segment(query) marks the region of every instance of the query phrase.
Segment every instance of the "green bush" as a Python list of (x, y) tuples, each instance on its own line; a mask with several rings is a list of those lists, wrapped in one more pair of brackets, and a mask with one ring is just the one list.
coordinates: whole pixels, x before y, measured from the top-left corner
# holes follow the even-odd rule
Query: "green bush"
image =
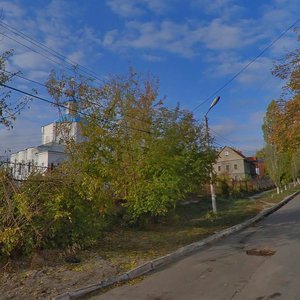
[(101, 214), (101, 210), (88, 200), (83, 198), (78, 194), (70, 177), (59, 170), (55, 172), (42, 175), (36, 174), (29, 177), (27, 181), (18, 186), (8, 175), (2, 172), (0, 176), (2, 183), (0, 190), (0, 253), (5, 256), (9, 256), (18, 253), (23, 253), (27, 254), (37, 249), (57, 247), (63, 248), (71, 246), (75, 244), (85, 247), (96, 243), (101, 235), (106, 223), (105, 215)]

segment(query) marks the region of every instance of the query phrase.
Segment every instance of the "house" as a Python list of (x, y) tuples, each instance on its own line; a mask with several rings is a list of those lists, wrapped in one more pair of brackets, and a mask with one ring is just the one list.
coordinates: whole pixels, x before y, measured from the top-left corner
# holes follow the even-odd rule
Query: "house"
[(247, 158), (239, 151), (227, 146), (226, 146), (220, 150), (217, 160), (213, 166), (215, 174), (219, 176), (225, 175), (234, 180), (243, 180), (251, 178), (257, 178), (260, 174), (260, 170), (258, 161), (255, 157), (251, 157)]
[(23, 180), (27, 178), (33, 171), (44, 172), (57, 166), (67, 159), (67, 155), (65, 151), (66, 142), (72, 140), (78, 142), (82, 141), (82, 138), (79, 125), (80, 119), (77, 114), (76, 103), (75, 101), (70, 101), (65, 103), (66, 109), (65, 113), (52, 123), (45, 125), (41, 127), (41, 138), (42, 144), (38, 146), (25, 149), (11, 155), (9, 164), (12, 175), (15, 179)]

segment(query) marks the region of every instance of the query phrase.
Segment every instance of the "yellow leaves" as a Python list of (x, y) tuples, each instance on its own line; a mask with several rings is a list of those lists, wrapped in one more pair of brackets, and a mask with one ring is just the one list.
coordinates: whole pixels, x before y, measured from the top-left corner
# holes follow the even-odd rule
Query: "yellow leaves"
[(293, 98), (285, 102), (276, 101), (272, 101), (269, 106), (265, 117), (263, 126), (264, 136), (265, 140), (268, 144), (276, 146), (279, 151), (283, 152), (287, 151), (290, 152), (294, 152), (300, 145), (300, 95), (298, 95)]
[(2, 244), (2, 247), (0, 248), (2, 253), (6, 255), (9, 255), (11, 252), (16, 246), (20, 241), (21, 236), (21, 232), (19, 227), (5, 227), (0, 233), (0, 244)]
[(21, 215), (25, 217), (27, 219), (25, 220), (31, 221), (34, 214), (32, 210), (31, 209), (30, 199), (29, 199), (28, 195), (21, 193), (17, 194), (16, 194), (14, 198), (16, 202), (16, 207)]

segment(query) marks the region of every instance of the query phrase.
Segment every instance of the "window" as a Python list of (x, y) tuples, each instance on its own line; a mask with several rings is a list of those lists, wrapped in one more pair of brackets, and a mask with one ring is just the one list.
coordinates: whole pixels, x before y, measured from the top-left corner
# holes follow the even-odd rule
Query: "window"
[(20, 162), (18, 165), (18, 174), (21, 175), (22, 165)]
[(228, 173), (230, 169), (229, 165), (226, 165), (226, 170)]
[(234, 164), (234, 170), (237, 170), (238, 168), (237, 164)]
[(224, 154), (225, 156), (229, 156), (229, 152), (227, 151), (225, 151)]
[(221, 166), (218, 166), (218, 170), (220, 173), (221, 169)]

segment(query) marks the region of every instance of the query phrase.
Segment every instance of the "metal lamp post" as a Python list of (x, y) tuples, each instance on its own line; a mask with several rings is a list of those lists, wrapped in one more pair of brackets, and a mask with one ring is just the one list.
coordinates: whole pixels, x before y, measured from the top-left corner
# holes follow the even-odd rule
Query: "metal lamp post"
[[(219, 102), (220, 98), (220, 96), (219, 96), (214, 99), (204, 117), (205, 124), (205, 128), (206, 140), (207, 147), (208, 149), (210, 145), (209, 133), (208, 120), (207, 115), (212, 108)], [(218, 212), (217, 211), (216, 198), (216, 196), (213, 183), (213, 174), (211, 170), (210, 175), (210, 188), (212, 204), (212, 208), (214, 213)]]

